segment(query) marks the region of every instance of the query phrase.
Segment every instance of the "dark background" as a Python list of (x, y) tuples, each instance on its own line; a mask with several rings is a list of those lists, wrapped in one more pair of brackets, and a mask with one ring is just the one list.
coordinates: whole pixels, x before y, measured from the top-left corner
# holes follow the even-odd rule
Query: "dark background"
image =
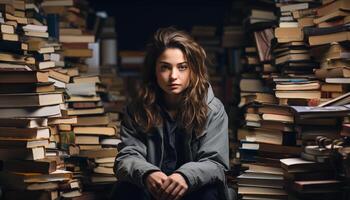
[(97, 11), (106, 11), (109, 16), (114, 16), (116, 21), (116, 26), (118, 37), (118, 46), (120, 50), (142, 50), (151, 34), (160, 27), (173, 26), (190, 31), (193, 25), (213, 25), (218, 27), (222, 27), (225, 15), (230, 7), (232, 1), (216, 0), (185, 0), (155, 1), (125, 0), (119, 1), (93, 0), (89, 0), (90, 5)]

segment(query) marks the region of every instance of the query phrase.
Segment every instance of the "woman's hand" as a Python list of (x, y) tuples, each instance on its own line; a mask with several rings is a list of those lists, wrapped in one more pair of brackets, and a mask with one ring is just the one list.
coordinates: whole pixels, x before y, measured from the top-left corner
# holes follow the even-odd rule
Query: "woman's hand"
[(168, 176), (162, 172), (160, 171), (156, 171), (149, 174), (146, 179), (146, 185), (148, 190), (154, 198), (159, 199), (159, 195), (160, 189), (165, 181), (166, 180), (168, 179)]
[(186, 181), (182, 175), (178, 173), (174, 173), (168, 177), (167, 178), (161, 186), (159, 195), (157, 199), (164, 200), (177, 200), (184, 196), (188, 188)]

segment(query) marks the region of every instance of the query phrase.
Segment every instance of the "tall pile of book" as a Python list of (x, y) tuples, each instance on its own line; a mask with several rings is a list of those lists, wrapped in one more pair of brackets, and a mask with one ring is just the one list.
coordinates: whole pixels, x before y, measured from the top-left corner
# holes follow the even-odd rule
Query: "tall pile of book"
[(3, 18), (1, 28), (1, 91), (1, 123), (1, 153), (2, 169), (0, 177), (5, 199), (38, 199), (42, 198), (49, 199), (55, 199), (63, 193), (70, 190), (70, 185), (78, 183), (72, 177), (72, 173), (65, 170), (63, 161), (59, 151), (55, 151), (56, 145), (54, 138), (54, 134), (51, 130), (48, 121), (53, 118), (61, 116), (61, 109), (64, 103), (62, 91), (56, 89), (50, 80), (52, 68), (55, 67), (57, 56), (54, 52), (56, 45), (48, 40), (48, 29), (45, 19), (41, 14), (39, 5), (35, 2), (27, 3), (23, 1), (10, 1), (1, 3), (1, 14)]
[(245, 21), (245, 26), (248, 34), (250, 34), (250, 40), (252, 45), (245, 49), (246, 54), (245, 65), (246, 69), (242, 76), (240, 84), (241, 92), (241, 105), (243, 109), (244, 117), (244, 127), (238, 130), (238, 138), (240, 141), (240, 158), (243, 165), (249, 168), (238, 177), (238, 194), (244, 199), (249, 199), (253, 198), (260, 199), (266, 198), (273, 199), (287, 199), (287, 194), (284, 187), (283, 171), (280, 166), (280, 159), (296, 156), (300, 153), (301, 149), (296, 146), (296, 134), (294, 128), (294, 120), (289, 108), (284, 106), (279, 106), (277, 99), (273, 94), (272, 90), (273, 86), (271, 81), (277, 72), (273, 64), (273, 58), (271, 54), (272, 48), (271, 42), (274, 38), (273, 32), (273, 28), (276, 18), (274, 11), (267, 8), (254, 8), (249, 11), (248, 16)]
[[(298, 125), (299, 132), (299, 136), (302, 140), (303, 146), (303, 150), (298, 158), (282, 159), (281, 164), (285, 171), (284, 173), (288, 194), (296, 199), (341, 199), (342, 195), (344, 183), (339, 176), (340, 168), (339, 164), (340, 162), (338, 150), (343, 148), (343, 146), (339, 146), (340, 142), (334, 139), (340, 138), (340, 129), (341, 119), (349, 114), (350, 110), (345, 106), (310, 107), (306, 106), (292, 106), (292, 108), (296, 114), (297, 121), (309, 122), (302, 125)], [(314, 122), (314, 125), (310, 125), (310, 122)], [(325, 124), (329, 124), (326, 128)]]
[(311, 25), (308, 23), (304, 23), (305, 21), (309, 22), (313, 13), (303, 16), (298, 15), (295, 13), (302, 13), (306, 9), (313, 7), (318, 4), (314, 1), (312, 2), (299, 2), (277, 3), (276, 6), (278, 6), (280, 11), (279, 25), (275, 30), (275, 35), (276, 39), (273, 45), (274, 64), (280, 71), (279, 76), (274, 79), (275, 85), (275, 94), (281, 104), (288, 105), (306, 105), (310, 99), (320, 99), (321, 95), (320, 88), (320, 82), (314, 79), (313, 69), (317, 68), (317, 64), (312, 60), (308, 46), (304, 41), (304, 37), (303, 28)]
[[(293, 18), (297, 20), (302, 32), (298, 34), (310, 48), (310, 54), (298, 60), (305, 63), (310, 57), (317, 67), (314, 66), (314, 72), (311, 74), (309, 70), (302, 75), (308, 73), (308, 81), (300, 85), (296, 82), (288, 85), (298, 93), (298, 97), (308, 97), (307, 106), (291, 106), (296, 112), (297, 127), (299, 142), (303, 145), (302, 160), (292, 160), (288, 162), (281, 160), (282, 166), (291, 165), (296, 165), (300, 168), (298, 172), (287, 170), (288, 187), (291, 195), (295, 196), (299, 199), (341, 199), (345, 190), (343, 179), (345, 174), (340, 172), (339, 155), (338, 150), (333, 143), (339, 140), (343, 140), (344, 132), (342, 126), (347, 123), (349, 110), (346, 104), (349, 104), (348, 98), (346, 80), (347, 54), (348, 50), (346, 37), (339, 36), (346, 34), (346, 27), (349, 8), (349, 2), (345, 1), (322, 1), (323, 6), (316, 3), (318, 2), (300, 2), (296, 4), (286, 5), (292, 12)], [(311, 174), (308, 166), (321, 166), (319, 170), (313, 169)], [(293, 102), (287, 101), (288, 105), (301, 105), (301, 102)], [(348, 145), (345, 141), (339, 148), (339, 152)], [(329, 146), (322, 144), (325, 140), (334, 145)], [(295, 82), (301, 81), (303, 77), (298, 75), (300, 79)], [(310, 176), (304, 176), (307, 172)], [(349, 167), (345, 165), (345, 169)]]
[(110, 185), (116, 181), (113, 170), (114, 159), (117, 153), (115, 136), (116, 138), (119, 130), (114, 123), (118, 118), (118, 114), (110, 114), (105, 112), (104, 106), (102, 99), (109, 94), (105, 84), (101, 80), (101, 75), (92, 72), (85, 63), (87, 59), (93, 56), (95, 48), (91, 48), (95, 42), (95, 35), (87, 32), (88, 5), (83, 1), (67, 1), (63, 2), (45, 1), (42, 4), (44, 11), (48, 14), (58, 15), (59, 20), (59, 40), (62, 45), (62, 55), (67, 66), (72, 66), (80, 71), (77, 75), (68, 77), (63, 81), (59, 82), (62, 89), (66, 91), (66, 99), (65, 97), (66, 108), (64, 112), (65, 121), (61, 121), (58, 131), (60, 136), (60, 142), (61, 148), (68, 152), (69, 156), (65, 159), (67, 168), (74, 172), (74, 177), (82, 181), (83, 185), (83, 192), (79, 195), (90, 196), (97, 192), (101, 194), (101, 198), (106, 197)]

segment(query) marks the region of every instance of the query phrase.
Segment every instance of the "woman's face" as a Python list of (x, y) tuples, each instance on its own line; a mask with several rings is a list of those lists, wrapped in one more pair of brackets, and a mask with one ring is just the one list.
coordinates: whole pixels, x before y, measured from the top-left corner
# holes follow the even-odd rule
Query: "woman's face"
[(177, 95), (184, 91), (188, 87), (190, 80), (190, 69), (185, 57), (185, 56), (181, 50), (177, 48), (168, 48), (159, 56), (156, 62), (156, 74), (157, 82), (160, 87), (166, 94), (173, 95)]

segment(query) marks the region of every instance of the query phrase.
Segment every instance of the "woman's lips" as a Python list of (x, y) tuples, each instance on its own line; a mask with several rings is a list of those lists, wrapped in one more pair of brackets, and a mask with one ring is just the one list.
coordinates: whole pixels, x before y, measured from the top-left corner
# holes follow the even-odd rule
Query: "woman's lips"
[(171, 85), (167, 85), (171, 88), (175, 88), (181, 85), (179, 84), (169, 84)]

